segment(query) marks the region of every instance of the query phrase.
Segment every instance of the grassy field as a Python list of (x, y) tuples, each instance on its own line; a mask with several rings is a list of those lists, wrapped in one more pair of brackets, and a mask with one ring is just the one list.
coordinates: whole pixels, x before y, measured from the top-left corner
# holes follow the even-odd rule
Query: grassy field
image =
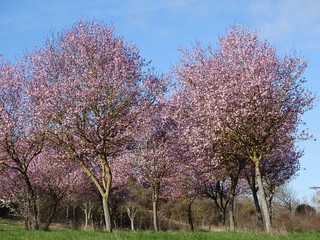
[(74, 230), (54, 229), (50, 232), (36, 231), (27, 231), (23, 230), (23, 226), (19, 223), (15, 221), (0, 220), (0, 240), (38, 240), (83, 240), (132, 240), (148, 239), (163, 240), (287, 240), (291, 239), (298, 240), (320, 240), (320, 232), (289, 233), (283, 234), (276, 234), (272, 236), (262, 233), (257, 233), (239, 232), (235, 233), (231, 232), (157, 232), (159, 233), (151, 232), (118, 232), (108, 233), (100, 231), (86, 231)]

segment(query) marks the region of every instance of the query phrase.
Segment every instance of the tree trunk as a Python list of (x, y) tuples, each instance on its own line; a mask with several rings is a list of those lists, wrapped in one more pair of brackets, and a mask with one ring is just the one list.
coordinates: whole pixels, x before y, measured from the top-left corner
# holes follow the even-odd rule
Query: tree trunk
[(77, 205), (73, 206), (72, 205), (72, 209), (73, 221), (73, 228), (75, 229), (77, 227), (76, 220), (76, 211)]
[(231, 185), (230, 187), (229, 206), (228, 211), (229, 209), (229, 227), (230, 231), (235, 231), (235, 207), (234, 209), (235, 203), (236, 189), (238, 184), (238, 180), (242, 169), (243, 169), (243, 167), (239, 167), (236, 174), (230, 174)]
[(234, 196), (232, 193), (230, 196), (229, 206), (228, 210), (229, 208), (229, 227), (230, 231), (235, 231), (235, 223), (234, 208)]
[(261, 202), (261, 207), (264, 225), (265, 225), (265, 229), (268, 233), (271, 232), (272, 229), (270, 217), (268, 206), (265, 193), (264, 190), (261, 173), (260, 174), (260, 169), (259, 165), (260, 159), (257, 159), (256, 157), (255, 166), (255, 172), (258, 185), (260, 198)]
[(152, 203), (153, 209), (153, 221), (154, 231), (159, 231), (158, 224), (158, 209), (157, 211), (158, 206), (158, 202), (157, 200), (153, 200), (153, 205)]
[(270, 219), (271, 224), (272, 224), (273, 216), (272, 201), (272, 196), (271, 198), (267, 197), (267, 203)]
[(126, 207), (127, 213), (130, 220), (131, 226), (131, 231), (135, 231), (134, 224), (134, 219), (136, 215), (138, 212), (137, 208), (135, 206), (131, 206), (131, 209), (130, 207)]
[(28, 193), (29, 196), (28, 197), (29, 201), (28, 201), (31, 205), (32, 206), (27, 206), (32, 210), (31, 212), (33, 216), (33, 229), (35, 230), (39, 230), (38, 212), (37, 203), (37, 198), (32, 186), (31, 182), (30, 182), (29, 178), (25, 172), (21, 172), (24, 178), (26, 185), (27, 185)]
[(37, 200), (35, 195), (33, 196), (32, 197), (32, 204), (34, 216), (34, 228), (35, 230), (39, 230), (38, 212), (37, 204)]
[(273, 215), (273, 211), (272, 204), (273, 198), (275, 194), (275, 184), (273, 184), (273, 182), (269, 180), (267, 183), (268, 185), (268, 191), (266, 195), (266, 197), (268, 208), (269, 211), (271, 224), (272, 224)]
[(255, 170), (254, 168), (251, 174), (246, 174), (246, 179), (251, 190), (255, 206), (257, 214), (258, 214), (258, 220), (263, 226), (263, 219), (261, 210), (257, 194), (258, 190), (256, 187), (256, 181)]
[(89, 216), (90, 216), (91, 222), (91, 228), (93, 231), (94, 227), (94, 223), (93, 212), (92, 214), (93, 209), (92, 209)]
[(135, 231), (134, 226), (134, 218), (132, 218), (131, 220), (130, 218), (131, 227), (131, 231)]
[(53, 208), (52, 208), (48, 217), (44, 224), (43, 229), (45, 231), (49, 231), (49, 227), (52, 222), (52, 220), (56, 212), (59, 201), (63, 198), (60, 199), (57, 199), (54, 204)]
[(105, 230), (109, 232), (112, 232), (111, 216), (110, 217), (109, 200), (110, 192), (112, 180), (112, 175), (110, 167), (107, 160), (106, 156), (102, 155), (100, 155), (101, 165), (101, 174), (102, 186), (99, 181), (91, 171), (84, 163), (81, 158), (77, 160), (81, 166), (96, 186), (99, 191), (102, 198), (102, 202), (104, 215), (105, 225)]
[(219, 214), (219, 218), (218, 221), (222, 223), (224, 226), (226, 223), (226, 212), (228, 205), (229, 201), (230, 200), (225, 198), (223, 191), (220, 186), (220, 181), (217, 181), (216, 185), (215, 183), (215, 188), (211, 190), (216, 192), (217, 193), (213, 195), (209, 195), (209, 197), (213, 200), (215, 205), (218, 210)]
[(262, 213), (259, 202), (257, 193), (258, 191), (259, 190), (254, 187), (255, 188), (250, 190), (252, 190), (252, 193), (253, 197), (256, 210), (256, 211), (258, 214), (258, 220), (261, 224), (265, 224), (263, 222), (263, 218)]
[(20, 210), (21, 213), (24, 219), (25, 226), (25, 230), (29, 230), (33, 228), (31, 226), (32, 224), (30, 222), (30, 207), (31, 205), (29, 196), (27, 196), (26, 201), (27, 202), (25, 202), (19, 206)]
[(69, 206), (67, 206), (66, 209), (66, 222), (68, 225), (69, 221)]
[(194, 229), (194, 227), (192, 215), (192, 204), (194, 199), (193, 198), (190, 202), (189, 200), (188, 207), (188, 221), (190, 228), (190, 229), (193, 233)]
[(84, 210), (85, 220), (85, 224), (84, 229), (87, 230), (88, 226), (88, 217), (89, 219), (88, 214), (88, 207), (86, 204)]
[(88, 224), (90, 220), (91, 222), (91, 229), (93, 229), (93, 216), (92, 215), (93, 205), (90, 200), (89, 202), (88, 217)]
[[(94, 207), (92, 202), (90, 200), (88, 201), (84, 203), (83, 202), (83, 207), (81, 208), (84, 212), (85, 218), (85, 224), (84, 229), (87, 230), (88, 230), (89, 221), (92, 220), (93, 220), (92, 217), (92, 211)], [(93, 221), (91, 221), (92, 223), (92, 230), (93, 228)]]
[(159, 231), (158, 220), (158, 193), (157, 189), (154, 189), (153, 192), (152, 202), (153, 212), (153, 221), (154, 231)]
[(105, 226), (105, 230), (109, 232), (112, 232), (111, 220), (110, 213), (109, 204), (107, 195), (104, 194), (102, 197), (103, 208), (104, 214)]

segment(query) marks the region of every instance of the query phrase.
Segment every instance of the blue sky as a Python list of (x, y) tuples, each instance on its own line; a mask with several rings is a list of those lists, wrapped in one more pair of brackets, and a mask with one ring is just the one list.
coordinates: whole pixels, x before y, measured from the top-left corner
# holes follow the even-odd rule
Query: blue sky
[[(320, 90), (319, 74), (320, 60), (320, 0), (224, 0), (123, 0), (29, 0), (1, 0), (0, 9), (0, 52), (5, 59), (13, 61), (17, 58), (21, 57), (26, 49), (32, 50), (35, 45), (41, 45), (53, 30), (57, 32), (69, 27), (76, 21), (80, 19), (95, 18), (109, 25), (114, 26), (117, 35), (124, 36), (125, 41), (136, 43), (141, 51), (141, 55), (147, 59), (152, 61), (152, 65), (160, 72), (168, 72), (171, 65), (176, 64), (179, 53), (176, 49), (180, 46), (188, 46), (197, 41), (216, 45), (218, 37), (223, 35), (228, 27), (233, 24), (241, 24), (248, 25), (250, 29), (259, 31), (261, 37), (267, 39), (278, 48), (279, 53), (289, 53), (293, 48), (310, 63), (304, 75), (307, 80), (307, 86), (316, 92)], [(304, 115), (303, 119), (307, 122), (307, 126), (318, 141), (307, 141), (299, 143), (306, 153), (301, 160), (301, 170), (295, 180), (291, 183), (294, 189), (299, 192), (299, 198), (311, 198), (313, 191), (308, 188), (314, 186), (320, 186), (320, 128), (319, 124), (320, 114), (320, 106), (318, 102), (315, 108)]]

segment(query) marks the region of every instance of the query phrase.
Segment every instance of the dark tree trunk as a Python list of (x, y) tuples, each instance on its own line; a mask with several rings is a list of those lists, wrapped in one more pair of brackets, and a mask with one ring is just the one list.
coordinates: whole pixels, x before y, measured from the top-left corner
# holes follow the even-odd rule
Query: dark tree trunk
[(207, 194), (207, 196), (211, 198), (214, 202), (214, 203), (218, 210), (219, 213), (220, 223), (221, 221), (224, 226), (226, 223), (226, 214), (229, 201), (229, 199), (227, 199), (223, 191), (220, 186), (220, 181), (217, 181), (215, 185), (210, 190), (216, 193), (214, 194)]
[(230, 231), (235, 231), (235, 207), (234, 209), (235, 202), (236, 190), (240, 173), (242, 169), (243, 168), (239, 168), (235, 175), (231, 174), (230, 173), (231, 184), (230, 188), (229, 205), (229, 225)]
[(35, 230), (39, 230), (38, 212), (37, 203), (37, 197), (33, 189), (32, 185), (28, 176), (26, 173), (27, 172), (21, 172), (23, 176), (27, 187), (28, 193), (28, 208), (32, 211), (28, 211), (31, 212), (33, 220), (33, 229)]
[(251, 172), (251, 174), (246, 174), (246, 179), (250, 187), (252, 194), (256, 210), (256, 211), (258, 215), (258, 221), (261, 225), (261, 227), (264, 223), (263, 224), (263, 219), (261, 210), (260, 205), (258, 198), (258, 188), (256, 186), (256, 180), (255, 171), (254, 168)]
[(194, 197), (192, 200), (188, 202), (188, 222), (190, 227), (190, 231), (194, 231), (194, 227), (192, 215), (192, 204), (194, 200)]
[(49, 227), (52, 222), (52, 220), (57, 211), (58, 206), (60, 201), (62, 200), (63, 196), (64, 195), (62, 195), (58, 197), (57, 195), (53, 194), (51, 196), (52, 201), (51, 208), (49, 208), (49, 213), (47, 217), (45, 219), (42, 229), (45, 231), (49, 231)]
[(52, 209), (51, 209), (49, 214), (44, 222), (43, 229), (45, 231), (49, 231), (49, 227), (52, 222), (53, 218), (55, 214), (59, 203), (61, 199), (56, 199), (53, 205)]

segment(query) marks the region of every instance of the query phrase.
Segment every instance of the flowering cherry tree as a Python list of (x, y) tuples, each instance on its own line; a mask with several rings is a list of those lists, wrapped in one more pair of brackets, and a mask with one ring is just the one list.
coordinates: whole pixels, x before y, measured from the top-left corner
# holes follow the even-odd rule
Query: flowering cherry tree
[[(63, 148), (61, 152), (67, 160), (77, 161), (94, 183), (101, 194), (107, 231), (112, 231), (109, 207), (109, 198), (112, 181), (112, 170), (109, 163), (110, 159), (118, 155), (129, 143), (138, 126), (141, 114), (153, 104), (166, 88), (161, 78), (157, 78), (146, 68), (148, 64), (140, 57), (138, 49), (132, 44), (125, 44), (123, 39), (114, 35), (114, 30), (98, 22), (85, 22), (79, 21), (72, 28), (47, 41), (43, 47), (36, 50), (26, 58), (32, 68), (31, 72), (34, 86), (31, 93), (40, 122), (47, 123), (48, 136), (50, 140)], [(99, 174), (92, 170), (99, 168)]]
[[(45, 135), (43, 130), (40, 125), (35, 122), (35, 113), (32, 108), (29, 97), (27, 93), (30, 86), (29, 82), (25, 74), (27, 68), (20, 63), (15, 64), (11, 64), (7, 62), (1, 61), (0, 66), (0, 153), (0, 168), (8, 168), (17, 173), (14, 175), (24, 182), (25, 192), (27, 195), (27, 201), (30, 214), (27, 218), (31, 221), (26, 221), (26, 228), (30, 228), (39, 229), (38, 216), (38, 211), (36, 204), (37, 197), (29, 175), (29, 167), (35, 157), (41, 153), (44, 143)], [(32, 215), (33, 222), (30, 220)]]
[(160, 103), (148, 112), (145, 119), (145, 129), (136, 136), (136, 146), (133, 151), (133, 159), (129, 165), (133, 177), (142, 185), (152, 189), (153, 222), (155, 232), (159, 230), (158, 217), (158, 203), (160, 195), (168, 197), (174, 190), (167, 191), (173, 180), (174, 176), (183, 165), (181, 158), (181, 150), (178, 143), (177, 136), (177, 127), (174, 121), (169, 115), (169, 106), (165, 103)]
[[(31, 185), (37, 201), (36, 206), (38, 211), (39, 227), (43, 230), (48, 230), (60, 202), (75, 194), (80, 185), (87, 185), (85, 181), (87, 181), (79, 167), (72, 162), (61, 162), (53, 154), (46, 150), (38, 154), (30, 163), (26, 173)], [(31, 228), (32, 219), (30, 219), (30, 197), (28, 200), (28, 189), (25, 180), (21, 177), (21, 173), (11, 168), (6, 168), (1, 175), (0, 195), (6, 206), (16, 215), (23, 218), (25, 222), (26, 229)]]
[(88, 180), (80, 167), (75, 162), (67, 161), (63, 161), (60, 156), (56, 154), (54, 149), (45, 148), (31, 163), (29, 167), (29, 176), (37, 195), (38, 203), (40, 226), (45, 231), (49, 230), (49, 227), (60, 203), (65, 200), (76, 194), (80, 194), (77, 190), (85, 188), (90, 185)]
[(27, 230), (32, 226), (31, 222), (33, 221), (32, 216), (30, 212), (30, 204), (28, 200), (28, 192), (26, 187), (24, 181), (19, 174), (19, 172), (14, 170), (10, 168), (6, 168), (5, 170), (1, 171), (0, 175), (1, 179), (0, 190), (0, 199), (1, 197), (0, 203), (1, 207), (5, 206), (9, 211), (10, 215), (15, 216), (21, 217), (25, 224), (25, 229)]
[[(204, 48), (198, 43), (191, 51), (183, 49), (181, 63), (174, 69), (180, 81), (180, 95), (177, 99), (181, 107), (181, 113), (186, 115), (186, 121), (190, 123), (186, 133), (195, 146), (194, 150), (200, 153), (208, 150), (220, 140), (233, 144), (242, 150), (255, 166), (255, 173), (258, 184), (264, 223), (267, 232), (271, 231), (271, 224), (260, 170), (261, 164), (268, 165), (268, 155), (278, 146), (282, 146), (297, 139), (299, 135), (296, 130), (301, 122), (300, 118), (303, 113), (311, 108), (314, 96), (302, 86), (305, 81), (301, 76), (307, 65), (302, 59), (288, 55), (280, 56), (276, 55), (276, 49), (265, 41), (260, 41), (257, 33), (253, 33), (241, 26), (234, 26), (228, 30), (226, 36), (219, 39), (219, 48), (215, 51), (210, 47)], [(210, 158), (218, 165), (221, 157)]]

